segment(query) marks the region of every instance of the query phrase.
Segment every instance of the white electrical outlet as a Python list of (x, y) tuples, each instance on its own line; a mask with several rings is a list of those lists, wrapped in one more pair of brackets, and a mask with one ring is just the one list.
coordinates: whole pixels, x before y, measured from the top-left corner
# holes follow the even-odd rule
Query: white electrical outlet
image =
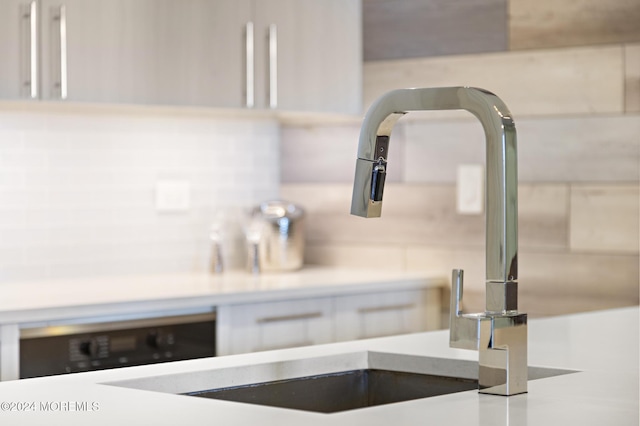
[(164, 180), (156, 182), (156, 191), (155, 198), (156, 210), (159, 212), (185, 212), (189, 210), (190, 206), (190, 184), (188, 181), (180, 180)]
[(459, 165), (457, 171), (457, 210), (459, 214), (482, 214), (484, 211), (484, 192), (485, 188), (484, 175), (484, 165), (472, 164), (474, 165)]

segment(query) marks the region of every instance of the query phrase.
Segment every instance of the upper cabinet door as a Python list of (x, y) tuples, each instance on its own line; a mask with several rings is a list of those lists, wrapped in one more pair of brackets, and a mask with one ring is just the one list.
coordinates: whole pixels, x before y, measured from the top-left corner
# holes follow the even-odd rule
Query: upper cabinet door
[(256, 63), (265, 65), (256, 75), (256, 100), (258, 105), (285, 110), (332, 112), (357, 114), (361, 113), (362, 85), (362, 58), (361, 7), (360, 0), (277, 0), (261, 1), (254, 1), (256, 28)]
[(362, 96), (361, 7), (359, 0), (0, 0), (0, 56), (0, 98), (54, 100), (132, 104), (180, 105), (231, 108), (247, 108), (346, 113), (360, 113)]
[(145, 104), (216, 106), (233, 107), (241, 105), (242, 97), (243, 26), (248, 14), (248, 3), (231, 0), (65, 0), (63, 4), (58, 0), (42, 0), (43, 29), (42, 44), (43, 70), (42, 76), (43, 98), (79, 101)]
[(153, 0), (149, 18), (152, 27), (148, 32), (154, 36), (155, 57), (153, 59), (156, 80), (153, 103), (172, 105), (181, 105), (227, 107), (240, 107), (246, 104), (246, 51), (247, 47), (245, 35), (250, 18), (250, 1), (243, 0)]
[[(38, 80), (39, 76), (38, 61), (38, 3), (25, 0), (0, 0), (0, 99), (24, 99), (38, 96)], [(35, 77), (32, 88), (32, 77)]]

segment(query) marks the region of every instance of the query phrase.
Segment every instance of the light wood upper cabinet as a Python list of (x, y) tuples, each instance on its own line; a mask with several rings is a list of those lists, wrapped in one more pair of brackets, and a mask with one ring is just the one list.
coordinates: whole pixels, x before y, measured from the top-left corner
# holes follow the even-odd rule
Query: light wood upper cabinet
[(0, 98), (136, 104), (182, 105), (230, 108), (246, 108), (359, 113), (361, 102), (361, 12), (358, 0), (188, 0), (38, 0), (34, 1), (0, 0), (3, 12), (0, 16)]
[[(360, 1), (346, 0), (274, 0), (264, 1), (256, 0), (255, 4), (256, 40), (256, 64), (267, 64), (266, 68), (256, 73), (257, 106), (270, 106), (269, 95), (273, 96), (270, 68), (277, 73), (277, 108), (285, 110), (320, 111), (348, 113), (361, 113), (362, 85), (361, 8)], [(273, 43), (273, 28), (276, 32), (277, 66), (273, 67), (269, 53), (269, 42)]]
[(153, 2), (149, 0), (114, 0), (110, 1), (96, 0), (66, 0), (62, 2), (54, 0), (40, 0), (41, 84), (40, 98), (46, 100), (64, 100), (86, 102), (133, 103), (145, 103), (152, 101), (157, 75), (153, 66), (155, 54), (152, 23), (147, 14)]
[(227, 0), (151, 0), (153, 6), (149, 8), (150, 15), (148, 22), (154, 23), (151, 32), (156, 39), (153, 45), (155, 55), (153, 59), (155, 80), (153, 104), (184, 105), (226, 107), (233, 108), (242, 106), (244, 97), (244, 33), (250, 6), (247, 1)]
[[(31, 96), (31, 79), (32, 75), (31, 64), (32, 53), (38, 48), (35, 36), (32, 44), (32, 35), (37, 34), (35, 25), (31, 28), (32, 19), (36, 19), (36, 13), (32, 17), (30, 3), (23, 0), (0, 0), (0, 99), (14, 99), (27, 98)], [(33, 71), (37, 71), (37, 64), (33, 63)]]

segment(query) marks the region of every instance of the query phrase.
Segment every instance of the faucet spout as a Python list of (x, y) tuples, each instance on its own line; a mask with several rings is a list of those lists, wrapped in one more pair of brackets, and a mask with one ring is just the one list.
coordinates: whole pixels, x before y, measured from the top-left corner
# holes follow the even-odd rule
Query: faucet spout
[[(515, 126), (510, 112), (502, 100), (492, 93), (482, 89), (465, 87), (399, 89), (387, 93), (378, 99), (367, 112), (361, 127), (351, 209), (351, 214), (366, 217), (380, 217), (382, 205), (382, 188), (376, 188), (375, 166), (382, 161), (387, 169), (387, 154), (391, 132), (397, 120), (409, 111), (444, 110), (465, 110), (476, 116), (482, 124), (486, 138), (486, 201), (487, 205), (486, 224), (486, 281), (500, 283), (517, 280), (517, 159)], [(490, 301), (490, 311), (497, 312), (516, 310), (513, 299), (505, 300), (498, 297)], [(373, 193), (380, 194), (379, 199), (372, 198)]]
[[(377, 217), (381, 215), (385, 177), (388, 166), (388, 151), (391, 132), (398, 119), (412, 111), (443, 110), (467, 110), (479, 120), (484, 130), (486, 141), (486, 310), (483, 314), (463, 314), (459, 307), (462, 297), (462, 271), (459, 271), (459, 287), (452, 292), (451, 345), (460, 348), (480, 350), (481, 370), (480, 388), (487, 393), (510, 394), (526, 392), (526, 314), (517, 313), (517, 277), (518, 273), (517, 238), (517, 158), (515, 125), (507, 106), (494, 94), (482, 89), (467, 87), (431, 88), (399, 89), (387, 93), (374, 102), (365, 116), (360, 133), (351, 208), (352, 214), (364, 217)], [(491, 352), (507, 348), (513, 333), (504, 331), (508, 328), (517, 328), (518, 349), (512, 349), (507, 357)], [(483, 379), (483, 371), (499, 371), (510, 377), (505, 386), (498, 385), (504, 381), (499, 378)], [(504, 360), (504, 366), (496, 367), (496, 360)], [(458, 295), (454, 314), (453, 293)], [(520, 347), (524, 331), (524, 350)], [(510, 376), (510, 369), (519, 371)], [(494, 346), (499, 339), (501, 347)]]

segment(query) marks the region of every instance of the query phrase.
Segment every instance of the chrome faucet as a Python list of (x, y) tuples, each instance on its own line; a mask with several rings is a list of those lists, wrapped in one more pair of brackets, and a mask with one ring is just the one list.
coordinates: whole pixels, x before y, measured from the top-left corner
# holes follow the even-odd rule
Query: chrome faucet
[(371, 106), (364, 119), (360, 135), (351, 209), (351, 214), (366, 217), (380, 217), (387, 164), (387, 155), (391, 131), (397, 120), (409, 111), (438, 110), (465, 110), (476, 116), (484, 128), (486, 145), (486, 312), (476, 314), (462, 313), (463, 270), (453, 270), (450, 319), (450, 347), (479, 350), (479, 389), (482, 394), (513, 395), (527, 392), (527, 315), (517, 311), (517, 161), (515, 124), (507, 107), (496, 95), (483, 89), (464, 87), (432, 88), (400, 89), (386, 93)]

